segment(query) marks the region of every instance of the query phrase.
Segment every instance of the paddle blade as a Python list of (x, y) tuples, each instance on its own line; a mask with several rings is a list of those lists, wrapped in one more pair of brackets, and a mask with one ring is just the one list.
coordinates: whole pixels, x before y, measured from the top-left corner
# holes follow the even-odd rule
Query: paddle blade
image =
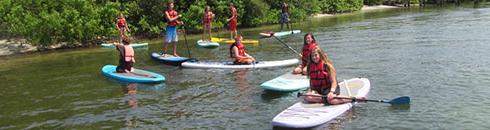
[(409, 104), (410, 102), (410, 97), (406, 96), (401, 96), (403, 97), (398, 97), (389, 101), (386, 102), (389, 103), (393, 105)]

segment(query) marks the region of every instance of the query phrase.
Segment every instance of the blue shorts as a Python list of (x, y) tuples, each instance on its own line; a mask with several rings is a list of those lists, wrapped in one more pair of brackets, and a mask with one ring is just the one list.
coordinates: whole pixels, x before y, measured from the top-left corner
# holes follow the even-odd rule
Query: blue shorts
[(289, 14), (287, 13), (281, 13), (280, 22), (281, 23), (288, 23), (289, 21)]
[(177, 42), (178, 40), (177, 31), (177, 27), (175, 26), (166, 26), (165, 41), (166, 42), (168, 43), (173, 42)]

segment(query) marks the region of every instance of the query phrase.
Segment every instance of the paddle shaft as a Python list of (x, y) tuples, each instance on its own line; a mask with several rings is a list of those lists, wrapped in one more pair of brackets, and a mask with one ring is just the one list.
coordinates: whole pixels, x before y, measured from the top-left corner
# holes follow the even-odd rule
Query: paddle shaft
[[(353, 99), (360, 101), (373, 102), (388, 103), (388, 102), (383, 101), (385, 100), (380, 100), (364, 99), (357, 99), (354, 97), (346, 97), (340, 96), (336, 96), (333, 98), (344, 99), (351, 99), (355, 100)], [(308, 96), (323, 97), (328, 97), (325, 95), (310, 95), (298, 93), (298, 97), (301, 96)]]
[(276, 39), (288, 48), (293, 51), (293, 52), (301, 57), (303, 56), (300, 54), (290, 46), (285, 43), (277, 37), (273, 35), (271, 36), (274, 37)]
[(186, 46), (188, 53), (188, 57), (191, 58), (192, 57), (190, 51), (187, 40), (186, 35), (187, 35), (185, 25), (181, 25), (183, 26), (184, 34), (184, 38)]

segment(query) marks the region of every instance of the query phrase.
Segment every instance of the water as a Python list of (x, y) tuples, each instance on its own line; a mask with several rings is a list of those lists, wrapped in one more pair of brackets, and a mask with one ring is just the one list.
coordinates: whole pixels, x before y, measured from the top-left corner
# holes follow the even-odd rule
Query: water
[[(11, 56), (0, 58), (0, 79), (2, 91), (0, 91), (0, 129), (118, 129), (131, 128), (154, 129), (272, 129), (271, 120), (278, 113), (301, 99), (296, 98), (295, 93), (277, 93), (265, 91), (258, 86), (262, 83), (289, 71), (294, 67), (287, 67), (264, 69), (218, 70), (182, 69), (178, 67), (164, 65), (150, 58), (149, 54), (161, 48), (161, 40), (151, 41), (150, 48), (136, 49), (137, 60), (136, 67), (166, 75), (167, 80), (163, 83), (155, 84), (135, 84), (127, 85), (101, 76), (100, 69), (104, 64), (117, 64), (117, 54), (114, 49), (97, 48), (56, 51)], [(314, 19), (303, 24), (293, 26), (307, 32), (313, 32), (321, 47), (327, 51), (337, 70), (339, 80), (357, 77), (364, 77), (370, 79), (372, 88), (369, 95), (370, 99), (389, 99), (403, 95), (410, 96), (413, 102), (408, 106), (391, 106), (386, 104), (374, 103), (361, 104), (334, 120), (315, 129), (483, 129), (490, 128), (490, 114), (487, 114), (490, 90), (486, 89), (490, 83), (490, 51), (490, 37), (490, 8), (452, 7), (445, 8), (407, 9), (399, 9), (366, 13), (358, 13), (331, 18)], [(247, 45), (248, 52), (259, 60), (278, 60), (294, 58), (294, 54), (274, 39), (262, 39), (260, 45)], [(213, 50), (196, 48), (194, 42), (198, 36), (190, 36), (190, 45), (192, 56), (202, 60), (228, 60), (228, 45)], [(244, 30), (245, 38), (258, 38), (258, 32), (278, 28), (278, 25)], [(301, 49), (303, 34), (281, 39), (297, 50)], [(182, 41), (179, 45), (179, 55), (187, 55), (185, 45)]]

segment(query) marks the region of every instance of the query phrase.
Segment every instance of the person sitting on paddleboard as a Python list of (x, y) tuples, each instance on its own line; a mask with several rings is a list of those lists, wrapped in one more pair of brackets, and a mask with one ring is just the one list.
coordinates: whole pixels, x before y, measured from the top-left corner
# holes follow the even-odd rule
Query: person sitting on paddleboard
[(118, 28), (120, 38), (119, 42), (123, 42), (122, 41), (123, 36), (127, 36), (126, 33), (127, 30), (129, 32), (130, 31), (127, 25), (126, 19), (125, 19), (123, 14), (121, 12), (120, 15), (118, 17), (116, 24), (117, 30)]
[(283, 0), (281, 7), (282, 11), (280, 16), (281, 30), (282, 32), (283, 28), (283, 25), (286, 24), (288, 29), (290, 29), (289, 18), (288, 4), (284, 1)]
[(133, 64), (135, 63), (134, 52), (134, 51), (131, 45), (130, 44), (130, 38), (123, 36), (122, 40), (122, 44), (115, 44), (116, 48), (119, 52), (120, 56), (119, 60), (119, 64), (116, 69), (116, 72), (121, 73), (128, 73), (132, 71)]
[[(211, 39), (211, 36), (212, 22), (215, 15), (212, 11), (211, 12), (210, 6), (206, 6), (205, 9), (203, 19), (203, 29), (204, 27), (203, 31), (204, 31), (202, 35), (202, 38), (201, 39), (208, 41), (212, 40)], [(204, 38), (204, 35), (207, 33), (208, 33), (208, 38), (207, 36), (205, 40)]]
[(164, 12), (165, 16), (165, 18), (167, 21), (166, 31), (165, 35), (164, 48), (162, 56), (165, 57), (167, 56), (167, 47), (168, 43), (173, 43), (173, 55), (177, 57), (179, 57), (178, 56), (176, 52), (176, 45), (178, 41), (177, 30), (177, 25), (183, 24), (184, 23), (180, 21), (179, 18), (183, 17), (177, 13), (178, 12), (174, 10), (174, 2), (171, 1), (167, 3), (167, 7), (168, 9)]
[(241, 43), (242, 39), (243, 39), (242, 36), (237, 36), (235, 39), (235, 43), (233, 43), (230, 47), (230, 57), (233, 58), (234, 58), (234, 64), (250, 64), (254, 62), (255, 60), (254, 58), (247, 53), (245, 52), (245, 48), (244, 44)]
[(311, 52), (311, 51), (314, 47), (318, 46), (314, 37), (312, 34), (313, 33), (307, 33), (304, 37), (304, 42), (302, 52), (302, 59), (301, 57), (302, 62), (300, 65), (293, 70), (293, 74), (301, 74), (305, 75), (307, 72), (306, 68), (307, 68), (306, 64), (308, 63), (308, 60), (310, 56)]
[[(306, 102), (313, 103), (323, 103), (331, 105), (347, 103), (354, 101), (351, 99), (344, 99), (334, 98), (335, 96), (340, 94), (340, 89), (337, 84), (336, 75), (336, 71), (332, 63), (328, 58), (327, 55), (320, 47), (316, 46), (312, 51), (308, 61), (308, 73), (307, 75), (310, 80), (310, 87), (304, 99)], [(365, 97), (355, 97), (361, 99), (365, 99)], [(326, 98), (322, 98), (321, 95), (326, 96)], [(315, 96), (308, 96), (310, 95), (317, 95)]]
[(236, 23), (237, 25), (237, 9), (235, 8), (233, 3), (230, 3), (229, 7), (230, 15), (231, 15), (229, 19), (227, 19), (228, 24), (229, 22), (230, 32), (230, 39), (232, 39), (237, 36)]
[(155, 76), (148, 74), (143, 73), (139, 73), (135, 72), (133, 68), (133, 64), (136, 62), (135, 58), (135, 54), (133, 48), (130, 44), (131, 44), (131, 40), (129, 37), (125, 36), (123, 36), (122, 40), (122, 44), (114, 43), (115, 46), (119, 53), (119, 64), (116, 68), (116, 72), (119, 73), (123, 73), (123, 75), (128, 76), (133, 76), (144, 77), (155, 78)]

